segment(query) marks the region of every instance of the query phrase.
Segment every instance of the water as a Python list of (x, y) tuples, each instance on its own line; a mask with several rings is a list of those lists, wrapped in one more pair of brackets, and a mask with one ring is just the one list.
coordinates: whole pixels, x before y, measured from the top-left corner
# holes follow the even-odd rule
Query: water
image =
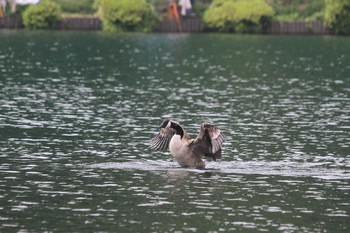
[[(350, 224), (350, 123), (350, 40), (345, 37), (306, 37), (217, 35), (113, 34), (78, 32), (44, 32), (0, 31), (0, 231), (5, 232), (222, 232), (231, 230), (259, 232), (349, 232)], [(227, 138), (223, 148), (223, 159), (218, 162), (207, 162), (207, 170), (181, 169), (167, 152), (155, 152), (148, 150), (148, 142), (157, 132), (157, 127), (164, 118), (173, 118), (181, 122), (193, 138), (203, 121), (212, 122), (221, 128)]]

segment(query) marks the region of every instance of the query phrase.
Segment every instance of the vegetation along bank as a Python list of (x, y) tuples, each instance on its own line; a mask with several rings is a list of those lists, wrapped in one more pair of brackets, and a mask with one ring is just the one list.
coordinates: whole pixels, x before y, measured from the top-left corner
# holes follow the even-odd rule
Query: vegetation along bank
[[(144, 32), (161, 31), (184, 32), (203, 32), (254, 33), (312, 32), (321, 34), (330, 33), (344, 35), (350, 35), (350, 0), (218, 0), (188, 0), (189, 6), (180, 4), (187, 1), (149, 0), (79, 0), (74, 1), (58, 0), (42, 0), (38, 3), (31, 5), (17, 5), (14, 10), (11, 4), (3, 5), (0, 9), (0, 27), (24, 27), (28, 29), (87, 29), (111, 31), (116, 32), (131, 31)], [(6, 22), (10, 20), (18, 20), (11, 22)], [(292, 31), (287, 29), (293, 27)]]

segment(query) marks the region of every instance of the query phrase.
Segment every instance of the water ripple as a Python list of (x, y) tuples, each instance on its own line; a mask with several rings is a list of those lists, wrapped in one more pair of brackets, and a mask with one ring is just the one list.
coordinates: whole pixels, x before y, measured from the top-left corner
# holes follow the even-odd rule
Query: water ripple
[(333, 168), (325, 168), (325, 164), (321, 162), (317, 163), (280, 162), (265, 162), (261, 161), (243, 162), (227, 162), (223, 161), (215, 163), (210, 161), (207, 165), (207, 169), (203, 170), (191, 169), (183, 169), (179, 167), (176, 162), (159, 161), (151, 160), (145, 160), (143, 161), (115, 162), (100, 163), (88, 165), (84, 165), (83, 167), (97, 169), (108, 169), (131, 170), (158, 171), (188, 171), (196, 173), (206, 173), (210, 172), (215, 173), (242, 174), (272, 175), (296, 177), (311, 177), (329, 180), (344, 179), (350, 179), (350, 172), (347, 170)]
[[(334, 232), (348, 232), (350, 167), (349, 146), (350, 92), (348, 56), (350, 49), (347, 38), (327, 37), (294, 37), (290, 38), (228, 35), (166, 35), (38, 32), (2, 31), (0, 47), (0, 232), (81, 232), (92, 231), (111, 232), (210, 232), (231, 231)], [(168, 152), (153, 152), (148, 149), (149, 140), (155, 135), (163, 118), (173, 118), (180, 121), (193, 138), (198, 134), (199, 126), (204, 120), (219, 126), (226, 136), (222, 162), (207, 162), (208, 170), (181, 169)]]

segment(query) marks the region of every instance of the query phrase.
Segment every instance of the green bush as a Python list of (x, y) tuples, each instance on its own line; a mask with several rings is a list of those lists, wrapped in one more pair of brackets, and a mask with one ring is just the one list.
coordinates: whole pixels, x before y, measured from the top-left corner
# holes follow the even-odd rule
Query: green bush
[(48, 0), (43, 0), (37, 5), (32, 5), (25, 9), (23, 13), (23, 22), (26, 28), (35, 29), (46, 29), (53, 28), (60, 19), (61, 17), (61, 12), (60, 8), (58, 4), (52, 1)]
[[(6, 6), (7, 7), (3, 8), (4, 15), (13, 16), (22, 16), (22, 15), (24, 11), (29, 5), (18, 5), (17, 3), (16, 7), (16, 11), (14, 12), (11, 11), (11, 9), (10, 4), (6, 4)], [(0, 1), (1, 3), (1, 0)]]
[(252, 32), (263, 32), (268, 26), (274, 14), (274, 10), (263, 0), (214, 0), (207, 10), (204, 14), (203, 19), (205, 23), (207, 28), (223, 32), (237, 32), (241, 33)]
[(208, 8), (210, 4), (211, 3), (206, 2), (196, 1), (195, 4), (192, 5), (193, 9), (193, 11), (197, 17), (203, 18), (203, 16), (205, 12)]
[(308, 21), (320, 20), (323, 19), (324, 0), (289, 0), (287, 1), (275, 0), (270, 2), (270, 4), (274, 9), (276, 13), (275, 20), (282, 21), (299, 21), (301, 20)]
[(157, 21), (153, 8), (149, 2), (145, 0), (99, 0), (96, 4), (98, 7), (100, 16), (102, 20), (103, 24), (103, 29), (106, 31), (138, 31), (147, 32), (151, 31)]
[(327, 26), (337, 34), (341, 34), (346, 35), (350, 34), (350, 0), (326, 0), (325, 3), (325, 8), (324, 19)]
[(72, 1), (66, 0), (53, 0), (56, 2), (61, 6), (62, 12), (72, 14), (93, 14), (95, 11), (93, 7), (94, 1), (95, 0), (76, 0)]

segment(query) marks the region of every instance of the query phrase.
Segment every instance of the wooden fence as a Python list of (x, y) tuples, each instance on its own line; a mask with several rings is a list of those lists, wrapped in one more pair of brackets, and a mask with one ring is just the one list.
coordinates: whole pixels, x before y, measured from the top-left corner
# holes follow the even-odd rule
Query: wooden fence
[[(300, 21), (302, 22), (273, 22), (267, 30), (266, 34), (302, 34), (300, 35), (313, 34), (322, 35), (327, 34), (331, 34), (330, 30), (325, 27), (322, 21), (306, 22)], [(200, 19), (196, 18), (182, 18), (180, 26), (175, 20), (171, 20), (165, 19), (161, 21), (154, 31), (162, 33), (175, 33), (179, 32), (190, 33), (197, 33), (202, 32), (204, 27), (203, 23)], [(92, 17), (74, 18), (68, 17), (70, 18), (63, 18), (62, 20), (56, 27), (57, 30), (102, 30), (102, 24), (100, 19), (96, 17)], [(19, 17), (8, 17), (0, 17), (0, 28), (7, 28), (14, 29), (23, 28), (23, 25)]]
[[(56, 25), (55, 29), (60, 30), (101, 30), (102, 28), (102, 24), (100, 19), (96, 17), (84, 17), (80, 18), (67, 17), (63, 19)], [(24, 26), (22, 22), (20, 17), (16, 16), (6, 16), (4, 17), (0, 17), (0, 28), (15, 29), (23, 28)]]
[[(322, 21), (305, 22), (303, 21), (296, 21), (292, 22), (274, 22), (267, 28), (266, 34), (298, 34), (302, 35), (313, 34), (322, 35), (331, 34), (331, 31), (326, 27)], [(189, 32), (193, 33), (202, 32), (204, 27), (203, 23), (200, 19), (196, 18), (181, 19), (181, 24), (182, 32)], [(175, 20), (170, 21), (165, 18), (159, 25), (155, 31), (160, 32), (179, 32), (180, 30), (179, 26)]]
[(330, 34), (330, 30), (326, 27), (322, 21), (305, 22), (303, 21), (295, 21), (293, 22), (273, 22), (267, 30), (267, 34), (303, 34), (301, 35), (308, 34), (315, 34), (319, 35)]
[(97, 17), (86, 17), (80, 18), (66, 17), (68, 18), (63, 18), (61, 22), (56, 26), (57, 29), (64, 30), (101, 30), (102, 28), (102, 24), (101, 20)]
[(23, 25), (20, 17), (18, 16), (6, 16), (4, 17), (0, 17), (0, 28), (5, 28), (14, 29), (23, 28)]

